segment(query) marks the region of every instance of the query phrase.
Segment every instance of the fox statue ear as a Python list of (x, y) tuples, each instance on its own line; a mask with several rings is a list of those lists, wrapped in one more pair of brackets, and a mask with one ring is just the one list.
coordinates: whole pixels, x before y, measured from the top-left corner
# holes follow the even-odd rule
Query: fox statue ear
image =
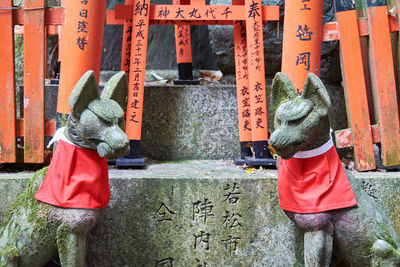
[(83, 75), (75, 86), (69, 97), (69, 104), (72, 114), (79, 117), (83, 111), (87, 108), (89, 103), (93, 100), (98, 99), (99, 97), (98, 89), (95, 75), (93, 71), (89, 70)]
[(286, 100), (292, 99), (296, 97), (297, 96), (296, 91), (292, 83), (287, 75), (281, 72), (277, 72), (275, 76), (272, 81), (271, 96), (271, 101), (270, 99), (272, 109), (275, 113), (276, 109), (280, 106), (280, 104)]
[(128, 81), (126, 75), (124, 71), (120, 71), (111, 78), (109, 80), (106, 84), (102, 93), (100, 97), (102, 99), (107, 99), (105, 98), (111, 99), (117, 102), (125, 112), (126, 108), (127, 110), (128, 90)]
[(331, 107), (331, 102), (328, 94), (326, 89), (324, 85), (318, 76), (313, 73), (308, 73), (301, 96), (303, 98), (311, 100), (319, 110), (321, 116), (323, 116), (327, 115), (329, 110)]

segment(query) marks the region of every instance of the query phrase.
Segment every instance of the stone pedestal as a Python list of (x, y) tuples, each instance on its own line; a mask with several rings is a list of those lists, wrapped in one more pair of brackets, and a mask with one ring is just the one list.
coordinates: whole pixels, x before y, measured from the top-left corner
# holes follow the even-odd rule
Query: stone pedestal
[[(249, 173), (244, 169), (234, 166), (232, 161), (188, 161), (177, 163), (149, 163), (147, 169), (131, 170), (110, 169), (111, 200), (104, 216), (91, 232), (87, 258), (88, 266), (241, 266), (303, 266), (303, 250), (302, 235), (295, 228), (279, 207), (277, 188), (277, 170), (259, 170)], [(397, 232), (400, 233), (400, 172), (391, 173), (355, 173), (355, 177), (361, 182), (363, 189), (383, 207)], [(3, 213), (23, 190), (28, 179), (32, 177), (32, 173), (2, 174), (0, 176), (0, 222)]]

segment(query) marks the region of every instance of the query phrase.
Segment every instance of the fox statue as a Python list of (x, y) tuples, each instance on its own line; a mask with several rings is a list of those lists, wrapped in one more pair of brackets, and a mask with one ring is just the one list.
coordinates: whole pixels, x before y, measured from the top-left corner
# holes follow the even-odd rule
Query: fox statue
[(49, 167), (36, 172), (27, 184), (27, 188), (5, 215), (0, 225), (0, 266), (42, 266), (58, 253), (62, 266), (85, 266), (85, 259), (86, 241), (88, 234), (103, 214), (108, 203), (110, 195), (107, 160), (129, 153), (129, 141), (124, 131), (124, 113), (127, 103), (128, 86), (125, 72), (119, 72), (108, 81), (100, 97), (96, 79), (93, 71), (88, 71), (81, 78), (70, 95), (69, 102), (71, 113), (67, 122), (66, 128), (61, 130), (61, 137), (57, 144)]
[(288, 217), (304, 232), (304, 260), (305, 266), (330, 266), (332, 257), (341, 261), (338, 266), (400, 266), (400, 254), (398, 237), (388, 218), (375, 200), (364, 191), (359, 183), (350, 173), (345, 171), (340, 161), (332, 141), (328, 116), (331, 106), (331, 102), (325, 87), (321, 81), (315, 74), (309, 73), (306, 80), (302, 93), (299, 97), (289, 78), (284, 73), (277, 73), (273, 80), (271, 95), (271, 104), (274, 111), (274, 130), (269, 141), (271, 150), (280, 156), (278, 171), (278, 190), (280, 206)]

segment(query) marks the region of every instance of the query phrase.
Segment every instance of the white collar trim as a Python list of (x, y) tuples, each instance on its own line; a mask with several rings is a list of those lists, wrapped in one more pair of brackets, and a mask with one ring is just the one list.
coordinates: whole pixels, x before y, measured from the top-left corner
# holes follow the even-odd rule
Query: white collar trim
[(59, 141), (60, 140), (61, 140), (67, 143), (72, 145), (76, 146), (78, 145), (73, 144), (64, 134), (65, 127), (61, 127), (63, 128), (59, 128), (54, 134), (53, 137), (50, 141), (47, 147), (48, 148), (54, 143)]
[(60, 140), (61, 140), (72, 145), (76, 146), (78, 145), (73, 144), (63, 133), (60, 138)]
[(325, 153), (332, 148), (333, 144), (333, 141), (331, 136), (329, 140), (321, 146), (311, 150), (302, 151), (298, 151), (293, 157), (302, 159), (305, 158), (309, 158), (321, 155)]

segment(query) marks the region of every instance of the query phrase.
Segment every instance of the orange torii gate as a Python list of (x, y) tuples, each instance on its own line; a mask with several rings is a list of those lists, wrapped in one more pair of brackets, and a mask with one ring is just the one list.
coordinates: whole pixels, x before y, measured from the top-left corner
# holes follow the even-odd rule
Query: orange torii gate
[[(360, 171), (372, 170), (376, 168), (373, 144), (379, 144), (381, 161), (384, 166), (394, 166), (400, 164), (400, 151), (399, 98), (396, 99), (396, 81), (392, 51), (391, 37), (390, 33), (399, 32), (399, 25), (398, 18), (389, 12), (385, 0), (380, 0), (373, 3), (365, 3), (364, 9), (366, 13), (366, 17), (358, 17), (354, 2), (337, 3), (336, 8), (337, 21), (325, 24), (323, 41), (340, 40), (342, 72), (347, 108), (348, 119), (350, 128), (341, 130), (335, 132), (337, 148), (353, 147), (356, 167)], [(361, 38), (368, 35), (369, 48), (366, 44)], [(368, 100), (374, 101), (373, 105), (369, 106)], [(369, 114), (374, 114), (374, 119), (370, 118)], [(372, 96), (368, 96), (370, 90), (372, 91)], [(399, 92), (397, 87), (397, 98)]]
[[(116, 161), (118, 166), (141, 166), (145, 163), (139, 156), (141, 133), (144, 87), (148, 32), (149, 24), (168, 25), (234, 25), (235, 56), (236, 68), (239, 124), (239, 132), (241, 147), (241, 159), (237, 160), (236, 164), (263, 165), (271, 165), (273, 160), (269, 157), (268, 144), (268, 133), (267, 120), (263, 38), (262, 25), (264, 21), (279, 21), (279, 6), (262, 6), (261, 0), (234, 0), (232, 5), (205, 5), (205, 0), (192, 0), (189, 5), (151, 5), (149, 0), (134, 0), (132, 5), (116, 5), (114, 10), (108, 10), (107, 19), (109, 24), (126, 24), (132, 20), (129, 66), (129, 91), (127, 115), (126, 133), (131, 141), (131, 153), (125, 158)], [(250, 142), (253, 148), (254, 158), (250, 151)]]

